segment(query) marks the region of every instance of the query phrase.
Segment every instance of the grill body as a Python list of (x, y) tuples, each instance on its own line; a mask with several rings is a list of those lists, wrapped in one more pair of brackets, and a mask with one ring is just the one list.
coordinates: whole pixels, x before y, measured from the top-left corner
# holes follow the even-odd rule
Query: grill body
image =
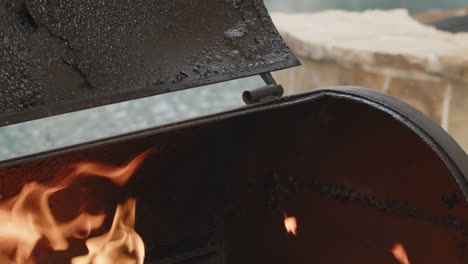
[[(285, 98), (193, 120), (3, 162), (0, 171), (0, 191), (4, 199), (15, 195), (25, 182), (50, 180), (65, 166), (81, 161), (94, 161), (118, 165), (150, 148), (156, 148), (124, 189), (117, 189), (107, 183), (85, 178), (79, 183), (90, 188), (86, 195), (78, 195), (72, 191), (62, 193), (55, 206), (59, 208), (78, 204), (84, 200), (99, 201), (96, 207), (109, 211), (110, 217), (115, 204), (131, 196), (137, 198), (137, 231), (146, 243), (147, 263), (323, 263), (396, 263), (390, 251), (395, 242), (403, 243), (413, 263), (467, 263), (468, 257), (467, 155), (437, 124), (416, 110), (389, 96), (362, 88), (340, 87)], [(283, 224), (284, 213), (298, 219), (298, 236), (287, 234)], [(55, 254), (44, 254), (49, 261)]]

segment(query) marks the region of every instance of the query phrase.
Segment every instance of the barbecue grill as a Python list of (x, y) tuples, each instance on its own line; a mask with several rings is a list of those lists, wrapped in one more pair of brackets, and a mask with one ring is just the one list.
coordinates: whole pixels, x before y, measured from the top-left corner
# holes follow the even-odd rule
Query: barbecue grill
[(261, 0), (186, 0), (130, 1), (3, 0), (0, 10), (0, 124), (6, 125), (68, 112), (260, 74), (266, 86), (248, 90), (242, 95), (247, 106), (221, 113), (4, 161), (0, 167), (0, 263), (207, 263), (402, 263), (468, 263), (468, 157), (459, 145), (438, 125), (416, 109), (390, 96), (368, 89), (353, 87), (334, 87), (282, 98), (282, 86), (273, 79), (270, 72), (300, 64), (276, 30)]

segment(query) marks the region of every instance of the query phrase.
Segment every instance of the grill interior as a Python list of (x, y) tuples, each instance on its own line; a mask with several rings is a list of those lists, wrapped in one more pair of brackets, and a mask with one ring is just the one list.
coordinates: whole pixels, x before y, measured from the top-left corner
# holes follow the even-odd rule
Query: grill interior
[[(120, 165), (151, 147), (156, 149), (144, 162), (127, 185), (119, 188), (105, 180), (84, 177), (69, 188), (53, 197), (53, 209), (59, 219), (70, 219), (84, 203), (89, 212), (108, 211), (107, 223), (93, 234), (100, 234), (109, 228), (115, 206), (129, 197), (137, 197), (136, 229), (143, 239), (146, 247), (146, 263), (353, 263), (396, 263), (390, 251), (393, 244), (399, 242), (404, 244), (412, 263), (466, 263), (468, 259), (468, 210), (465, 197), (466, 180), (452, 158), (450, 149), (438, 151), (431, 137), (397, 112), (359, 96), (329, 91), (321, 92), (277, 100), (273, 103), (140, 132), (7, 162), (0, 171), (0, 191), (3, 201), (18, 193), (24, 184), (32, 181), (47, 182), (66, 166), (81, 161), (92, 161)], [(65, 256), (76, 256), (86, 252), (83, 240), (75, 239), (73, 250), (58, 253), (49, 251), (45, 241), (34, 252), (46, 263), (68, 263)], [(286, 233), (283, 223), (285, 213), (298, 219), (298, 236)], [(465, 155), (459, 159), (466, 162)]]

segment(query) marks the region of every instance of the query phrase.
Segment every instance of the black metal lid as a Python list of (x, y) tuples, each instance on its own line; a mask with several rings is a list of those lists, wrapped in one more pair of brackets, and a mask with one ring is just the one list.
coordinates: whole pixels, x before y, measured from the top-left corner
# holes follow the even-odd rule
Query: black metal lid
[(107, 104), (229, 80), (298, 65), (298, 60), (290, 51), (275, 28), (262, 1), (258, 0), (141, 0), (137, 1), (117, 0), (1, 0), (0, 11), (0, 126)]

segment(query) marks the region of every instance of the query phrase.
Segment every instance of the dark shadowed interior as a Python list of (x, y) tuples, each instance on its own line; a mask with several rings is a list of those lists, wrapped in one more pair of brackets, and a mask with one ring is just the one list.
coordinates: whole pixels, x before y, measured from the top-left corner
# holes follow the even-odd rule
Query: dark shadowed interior
[[(108, 230), (116, 205), (131, 196), (137, 199), (136, 229), (146, 243), (146, 263), (248, 263), (393, 264), (397, 263), (390, 251), (395, 242), (403, 244), (412, 263), (438, 264), (442, 263), (463, 264), (468, 262), (468, 206), (463, 189), (467, 187), (462, 168), (457, 167), (457, 159), (467, 163), (465, 153), (463, 157), (437, 143), (430, 131), (420, 131), (417, 124), (378, 102), (356, 95), (327, 90), (304, 95), (281, 99), (274, 102), (164, 127), (144, 131), (4, 163), (0, 172), (0, 193), (3, 200), (16, 195), (25, 183), (33, 181), (50, 181), (61, 169), (79, 161), (93, 161), (119, 165), (148, 149), (156, 149), (145, 161), (128, 184), (121, 188), (103, 179), (84, 176), (69, 188), (53, 196), (53, 211), (57, 219), (68, 221), (81, 209), (93, 213), (106, 210), (109, 214), (103, 228), (92, 233), (92, 237)], [(69, 257), (87, 253), (83, 240), (72, 240), (73, 251), (51, 252), (45, 240), (35, 250), (35, 255), (42, 256), (43, 263), (69, 263)], [(284, 214), (298, 218), (297, 236), (287, 233), (283, 224)]]

